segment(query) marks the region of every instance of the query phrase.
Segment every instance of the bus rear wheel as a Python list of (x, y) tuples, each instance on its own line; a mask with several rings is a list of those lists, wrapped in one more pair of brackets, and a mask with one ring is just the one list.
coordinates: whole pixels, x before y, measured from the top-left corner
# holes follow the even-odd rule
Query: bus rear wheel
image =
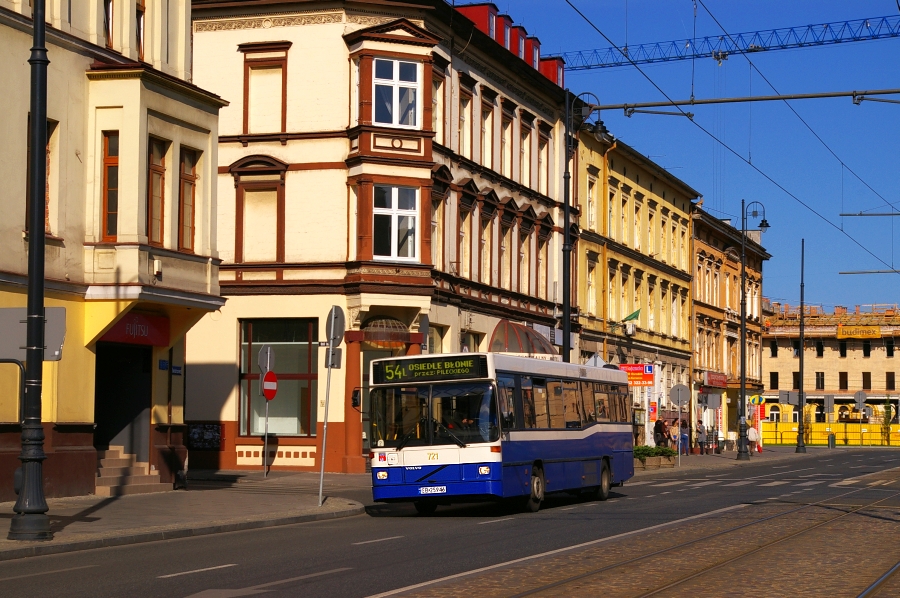
[(545, 488), (545, 482), (542, 469), (538, 467), (533, 467), (530, 486), (530, 495), (525, 503), (525, 510), (529, 512), (537, 512), (540, 508), (542, 502), (544, 498)]
[(606, 461), (604, 461), (601, 467), (600, 478), (600, 485), (591, 488), (584, 493), (589, 500), (599, 500), (604, 501), (608, 499), (611, 486), (611, 476), (609, 468)]
[(414, 506), (417, 512), (421, 515), (427, 516), (432, 515), (436, 512), (437, 506), (435, 503), (420, 501), (415, 501)]

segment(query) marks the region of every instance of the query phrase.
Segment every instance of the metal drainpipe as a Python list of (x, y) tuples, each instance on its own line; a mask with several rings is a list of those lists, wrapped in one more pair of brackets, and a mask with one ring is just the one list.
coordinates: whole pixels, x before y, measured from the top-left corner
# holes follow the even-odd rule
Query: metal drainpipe
[[(601, 357), (605, 360), (608, 354), (607, 349), (608, 338), (609, 304), (608, 253), (608, 246), (605, 242), (602, 247), (602, 254), (603, 266), (600, 271), (604, 274), (603, 286), (604, 298), (603, 303), (604, 307), (603, 322), (603, 330), (604, 334), (603, 343), (603, 354)], [(603, 217), (606, 224), (604, 228), (606, 239), (611, 238), (609, 233), (611, 225), (608, 219), (609, 213), (608, 205), (609, 199), (609, 183), (608, 154), (617, 148), (617, 141), (614, 141), (610, 146), (603, 154), (602, 167), (603, 165), (603, 179), (602, 184), (604, 204), (608, 207), (604, 212)]]

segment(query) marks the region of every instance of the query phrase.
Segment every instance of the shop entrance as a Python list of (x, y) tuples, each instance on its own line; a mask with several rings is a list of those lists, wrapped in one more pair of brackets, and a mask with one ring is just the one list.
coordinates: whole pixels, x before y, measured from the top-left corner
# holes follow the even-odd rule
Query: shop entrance
[(151, 386), (152, 382), (152, 347), (99, 342), (96, 349), (95, 414), (96, 427), (94, 437), (94, 446), (101, 451), (112, 446), (124, 446), (124, 453), (135, 455), (135, 462), (149, 463), (150, 437), (150, 412), (152, 400)]

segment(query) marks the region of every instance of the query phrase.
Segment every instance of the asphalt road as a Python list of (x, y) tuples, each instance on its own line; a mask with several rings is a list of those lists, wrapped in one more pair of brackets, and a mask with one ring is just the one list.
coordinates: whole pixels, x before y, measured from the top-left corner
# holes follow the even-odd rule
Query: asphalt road
[(0, 563), (0, 596), (93, 596), (199, 596), (213, 598), (266, 594), (270, 596), (296, 596), (363, 597), (540, 553), (684, 518), (738, 504), (783, 497), (794, 500), (816, 501), (846, 492), (847, 488), (833, 484), (858, 476), (900, 466), (900, 451), (877, 449), (844, 449), (818, 452), (804, 458), (709, 471), (691, 470), (641, 478), (614, 489), (608, 502), (591, 502), (564, 495), (550, 497), (537, 514), (522, 513), (500, 505), (464, 505), (440, 508), (434, 517), (421, 517), (409, 505), (374, 505), (367, 489), (344, 490), (340, 494), (369, 504), (368, 514), (344, 519), (32, 558)]

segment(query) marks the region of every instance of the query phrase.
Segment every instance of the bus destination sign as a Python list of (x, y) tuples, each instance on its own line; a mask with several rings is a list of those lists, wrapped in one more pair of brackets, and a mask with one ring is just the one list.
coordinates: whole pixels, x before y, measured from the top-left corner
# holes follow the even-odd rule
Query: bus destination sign
[(443, 357), (428, 357), (378, 362), (373, 364), (373, 383), (378, 384), (384, 384), (442, 380), (450, 380), (484, 378), (488, 376), (486, 356), (480, 356), (447, 358)]

